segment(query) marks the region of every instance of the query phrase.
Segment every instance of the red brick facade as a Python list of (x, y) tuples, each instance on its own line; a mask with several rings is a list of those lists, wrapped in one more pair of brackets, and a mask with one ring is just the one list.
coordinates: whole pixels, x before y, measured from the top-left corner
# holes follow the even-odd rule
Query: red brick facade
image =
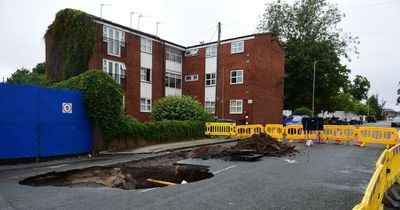
[[(265, 33), (236, 38), (222, 41), (220, 46), (219, 71), (217, 85), (217, 107), (216, 114), (218, 118), (242, 120), (252, 123), (280, 123), (282, 118), (283, 100), (284, 52), (271, 33)], [(158, 99), (166, 95), (165, 85), (166, 63), (165, 52), (168, 47), (182, 52), (182, 94), (194, 96), (204, 105), (205, 101), (206, 47), (217, 43), (210, 43), (186, 48), (161, 39), (153, 35), (134, 30), (108, 21), (94, 17), (96, 24), (96, 39), (94, 52), (89, 62), (89, 69), (103, 69), (103, 59), (124, 63), (126, 68), (125, 77), (121, 79), (121, 85), (124, 91), (125, 99), (125, 109), (128, 114), (142, 121), (149, 120), (150, 112), (140, 112), (141, 84), (141, 36), (152, 40), (152, 47), (151, 60), (152, 64), (151, 87), (151, 99), (152, 105)], [(103, 41), (103, 23), (118, 30), (124, 31), (125, 37), (125, 45), (121, 47), (121, 56), (114, 56), (107, 53), (108, 42)], [(244, 75), (244, 84), (230, 84), (230, 72), (235, 69), (243, 69)], [(229, 114), (229, 105), (231, 99), (238, 99), (243, 100), (243, 112), (239, 114)], [(244, 52), (231, 54), (231, 41), (244, 40)], [(199, 49), (197, 56), (184, 56), (185, 49)], [(198, 74), (198, 81), (185, 82), (185, 75)], [(46, 46), (46, 59), (51, 52), (50, 48)]]
[[(218, 81), (217, 93), (217, 107), (216, 114), (219, 118), (241, 120), (251, 123), (280, 123), (282, 119), (283, 102), (284, 52), (271, 33), (265, 34), (257, 34), (251, 39), (244, 40), (244, 52), (241, 53), (231, 54), (231, 42), (225, 43), (220, 45), (220, 53)], [(204, 105), (205, 67), (205, 47), (199, 46), (194, 46), (199, 48), (199, 55), (194, 57), (185, 57), (183, 67), (185, 75), (190, 74), (199, 74), (199, 82), (184, 82), (183, 89), (183, 94), (192, 95), (196, 96)], [(243, 114), (229, 114), (229, 102), (234, 99), (239, 99), (243, 100)], [(230, 72), (237, 69), (243, 69), (244, 75), (244, 80), (243, 84), (230, 84)]]

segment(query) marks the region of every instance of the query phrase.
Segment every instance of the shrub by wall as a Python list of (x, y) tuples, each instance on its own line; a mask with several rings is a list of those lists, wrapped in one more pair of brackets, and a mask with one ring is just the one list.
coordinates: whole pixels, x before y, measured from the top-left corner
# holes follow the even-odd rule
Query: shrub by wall
[(206, 120), (208, 117), (199, 101), (190, 96), (168, 96), (160, 99), (156, 101), (156, 102), (152, 108), (151, 117), (152, 121), (173, 120)]
[(100, 127), (103, 131), (106, 145), (114, 138), (124, 139), (125, 138), (142, 138), (149, 141), (156, 142), (163, 142), (187, 140), (204, 137), (204, 121), (188, 120), (184, 121), (170, 120), (166, 120), (154, 122), (141, 123), (130, 116), (124, 115), (122, 105), (122, 91), (119, 85), (107, 74), (101, 70), (90, 70), (82, 74), (71, 78), (65, 81), (54, 84), (52, 87), (76, 90), (82, 91), (84, 95), (83, 97), (85, 105), (88, 111), (89, 116), (93, 124)]

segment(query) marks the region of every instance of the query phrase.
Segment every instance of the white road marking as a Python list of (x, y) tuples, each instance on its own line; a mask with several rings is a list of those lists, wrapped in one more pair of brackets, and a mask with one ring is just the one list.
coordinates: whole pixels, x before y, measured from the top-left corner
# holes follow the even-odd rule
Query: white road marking
[(48, 168), (53, 169), (59, 168), (69, 165), (67, 164), (60, 164), (62, 165), (57, 165), (48, 167)]
[(296, 161), (295, 160), (285, 159), (283, 159), (289, 163), (296, 163)]
[(223, 171), (236, 167), (237, 166), (233, 165), (231, 166), (230, 166), (226, 168), (216, 171), (213, 173), (214, 175)]
[(146, 189), (139, 191), (142, 192), (147, 192), (155, 189), (157, 188), (148, 188), (150, 189)]

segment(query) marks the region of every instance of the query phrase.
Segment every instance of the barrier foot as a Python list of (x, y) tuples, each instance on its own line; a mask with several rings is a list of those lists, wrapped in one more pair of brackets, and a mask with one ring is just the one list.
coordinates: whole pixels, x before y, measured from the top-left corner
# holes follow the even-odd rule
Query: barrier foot
[(278, 142), (282, 143), (283, 141), (283, 139), (278, 139)]
[(342, 144), (340, 140), (335, 140), (335, 144), (341, 145)]
[(293, 139), (291, 139), (290, 138), (289, 143), (293, 143)]

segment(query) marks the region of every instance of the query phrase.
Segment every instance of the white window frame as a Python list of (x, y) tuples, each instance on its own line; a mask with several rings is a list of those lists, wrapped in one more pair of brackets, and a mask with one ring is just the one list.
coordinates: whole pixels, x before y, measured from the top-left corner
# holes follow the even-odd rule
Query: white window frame
[(232, 114), (242, 114), (243, 112), (243, 100), (239, 99), (232, 99), (234, 100), (230, 100), (229, 107), (229, 113)]
[(140, 75), (141, 81), (141, 82), (145, 82), (150, 83), (152, 82), (152, 69), (148, 68), (141, 67)]
[[(236, 70), (231, 70), (230, 75), (230, 83), (231, 85), (238, 84), (243, 84), (244, 82), (244, 73), (243, 69), (234, 69)], [(239, 71), (241, 75), (238, 75)], [(235, 75), (232, 74), (236, 73), (235, 74)], [(235, 81), (232, 80), (235, 79)]]
[(205, 101), (204, 108), (205, 108), (205, 112), (209, 114), (215, 114), (215, 101)]
[(206, 48), (206, 57), (213, 57), (217, 56), (217, 47), (215, 44), (214, 46), (210, 46)]
[[(177, 73), (170, 72), (166, 72), (165, 77), (165, 87), (173, 88), (178, 89), (182, 89), (182, 75)], [(175, 84), (170, 86), (171, 81), (175, 81), (172, 83)]]
[(117, 29), (106, 26), (103, 26), (103, 41), (106, 42), (107, 42), (107, 54), (110, 55), (118, 57), (121, 57), (121, 46), (125, 47), (125, 32)]
[(151, 40), (147, 38), (141, 37), (141, 51), (147, 53), (152, 54), (152, 40)]
[(173, 49), (167, 48), (165, 55), (166, 59), (167, 60), (178, 63), (182, 63), (182, 53), (179, 51)]
[(140, 101), (140, 112), (151, 112), (151, 99), (145, 98), (141, 98)]
[[(207, 87), (211, 87), (216, 85), (216, 73), (207, 73), (209, 74), (205, 74), (205, 86)], [(207, 78), (208, 75), (210, 75), (210, 78)], [(210, 84), (207, 84), (208, 83)]]
[(190, 75), (185, 75), (185, 82), (189, 82), (198, 81), (198, 74), (194, 74)]
[[(126, 68), (124, 63), (110, 60), (104, 59), (103, 60), (103, 71), (104, 71), (108, 74), (119, 84), (121, 84), (121, 78), (125, 78), (125, 74)], [(111, 66), (111, 70), (110, 68)]]
[(231, 54), (240, 53), (244, 52), (244, 41), (243, 40), (241, 41), (232, 42), (231, 44)]

